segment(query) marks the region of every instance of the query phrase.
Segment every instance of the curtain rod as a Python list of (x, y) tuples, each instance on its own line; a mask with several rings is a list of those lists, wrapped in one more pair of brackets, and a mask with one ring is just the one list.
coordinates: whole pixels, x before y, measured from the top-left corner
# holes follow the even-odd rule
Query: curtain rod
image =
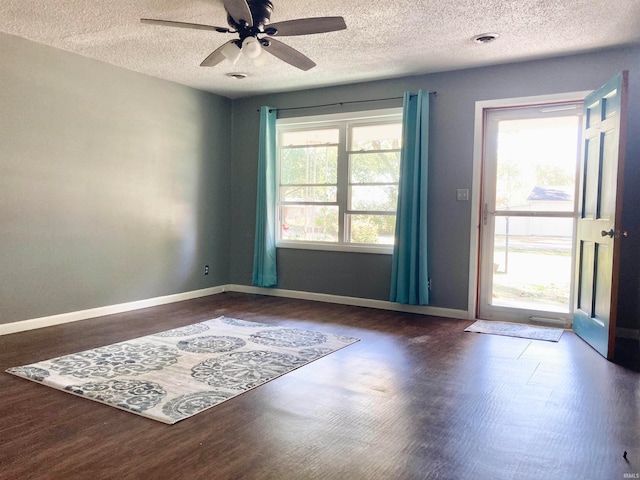
[[(341, 106), (349, 104), (366, 103), (385, 101), (392, 100), (403, 99), (403, 95), (399, 97), (393, 97), (377, 99), (362, 100), (358, 100), (332, 103), (315, 105), (294, 107), (282, 108), (270, 109), (269, 112), (271, 112), (274, 110), (282, 111), (304, 109), (316, 108), (332, 106)], [(437, 96), (437, 91), (432, 91), (434, 92), (429, 92), (429, 95)], [(260, 112), (259, 108), (257, 111)]]

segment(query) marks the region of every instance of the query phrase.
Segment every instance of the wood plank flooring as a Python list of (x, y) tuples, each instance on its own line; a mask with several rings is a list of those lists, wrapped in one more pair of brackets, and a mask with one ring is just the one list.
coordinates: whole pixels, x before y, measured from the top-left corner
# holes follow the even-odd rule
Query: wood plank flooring
[[(264, 296), (229, 293), (219, 295), (0, 337), (0, 476), (1, 480), (44, 479), (271, 479), (275, 480), (326, 479), (603, 479), (637, 478), (640, 471), (640, 375), (605, 360), (572, 333), (564, 333), (559, 343), (555, 343), (462, 332), (472, 322)], [(220, 315), (359, 337), (361, 341), (189, 419), (169, 426), (3, 373), (6, 368), (92, 348), (216, 317)]]

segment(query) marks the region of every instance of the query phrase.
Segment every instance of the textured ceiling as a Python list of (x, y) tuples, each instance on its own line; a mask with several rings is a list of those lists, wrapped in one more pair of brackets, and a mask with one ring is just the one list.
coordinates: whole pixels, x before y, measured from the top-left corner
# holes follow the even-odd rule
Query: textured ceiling
[[(344, 16), (348, 30), (300, 37), (284, 37), (279, 39), (313, 59), (318, 65), (306, 73), (265, 54), (266, 63), (260, 67), (243, 58), (234, 66), (227, 62), (208, 68), (198, 66), (215, 48), (234, 37), (230, 34), (140, 24), (142, 17), (226, 26), (226, 14), (220, 0), (3, 0), (0, 4), (0, 31), (100, 60), (111, 64), (233, 98), (259, 94), (382, 79), (562, 55), (616, 46), (640, 43), (640, 0), (371, 0), (327, 0), (321, 1), (275, 0), (271, 22), (314, 16)], [(487, 32), (497, 32), (501, 37), (490, 44), (480, 45), (471, 41), (472, 36)], [(243, 81), (225, 77), (228, 72), (242, 72), (248, 75)]]

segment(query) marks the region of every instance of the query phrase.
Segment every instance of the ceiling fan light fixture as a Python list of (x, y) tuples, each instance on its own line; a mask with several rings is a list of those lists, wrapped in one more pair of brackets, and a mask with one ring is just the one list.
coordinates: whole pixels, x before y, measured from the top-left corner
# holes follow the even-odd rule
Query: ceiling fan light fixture
[(483, 33), (472, 37), (472, 41), (479, 44), (484, 44), (492, 42), (498, 38), (500, 34), (494, 33)]
[(242, 52), (247, 58), (251, 59), (255, 59), (259, 57), (262, 51), (262, 47), (259, 41), (254, 37), (248, 37), (243, 40), (242, 45)]
[(237, 61), (240, 57), (242, 53), (241, 49), (233, 42), (228, 42), (223, 48), (221, 52), (230, 63), (235, 65)]

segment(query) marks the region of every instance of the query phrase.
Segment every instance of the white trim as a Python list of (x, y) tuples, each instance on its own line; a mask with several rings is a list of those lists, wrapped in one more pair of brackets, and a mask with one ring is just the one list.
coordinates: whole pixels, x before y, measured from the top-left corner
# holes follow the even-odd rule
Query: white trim
[(380, 254), (390, 255), (393, 254), (393, 245), (376, 245), (340, 243), (333, 243), (309, 242), (278, 240), (276, 243), (276, 248), (287, 249), (319, 250), (326, 251), (350, 252), (357, 253)]
[(210, 288), (108, 306), (14, 322), (0, 325), (0, 336), (15, 333), (89, 319), (102, 316), (125, 312), (222, 293), (227, 291), (307, 300), (346, 305), (420, 314), (459, 319), (467, 319), (467, 311), (439, 307), (406, 305), (385, 301), (353, 297), (271, 288), (264, 288), (234, 284), (229, 284)]
[(474, 126), (474, 145), (472, 177), (471, 211), (469, 269), (468, 306), (467, 305), (468, 320), (475, 320), (477, 312), (477, 299), (478, 295), (477, 288), (477, 281), (479, 265), (479, 245), (480, 213), (480, 190), (483, 147), (484, 117), (484, 102), (476, 102)]
[(291, 298), (354, 306), (411, 313), (459, 319), (467, 319), (467, 311), (445, 308), (428, 306), (408, 305), (386, 301), (354, 297), (343, 296), (302, 291), (289, 290), (273, 288), (263, 288), (251, 286), (231, 284), (227, 285), (228, 291)]
[(554, 94), (496, 99), (480, 101), (476, 101), (476, 111), (480, 106), (482, 110), (492, 108), (518, 107), (552, 103), (578, 102), (584, 100), (584, 98), (592, 92), (590, 89), (583, 91), (578, 91)]
[(101, 307), (26, 320), (4, 324), (0, 324), (0, 335), (4, 335), (41, 328), (89, 319), (102, 316), (125, 312), (187, 300), (224, 292), (224, 286), (220, 286), (204, 289), (158, 297), (108, 306)]
[(367, 122), (370, 121), (376, 122), (381, 120), (385, 121), (396, 116), (398, 120), (402, 121), (403, 107), (392, 107), (381, 109), (334, 113), (332, 114), (315, 114), (303, 116), (298, 116), (279, 118), (275, 121), (278, 127), (287, 126), (309, 125), (309, 127), (320, 126), (324, 123), (328, 123), (346, 121), (358, 122), (363, 121)]
[(472, 176), (471, 213), (469, 279), (467, 315), (469, 320), (475, 319), (477, 311), (478, 292), (479, 246), (481, 183), (481, 176), (484, 134), (484, 120), (485, 110), (490, 108), (513, 107), (549, 103), (557, 103), (582, 100), (592, 91), (580, 91), (556, 94), (477, 101), (475, 107), (473, 164)]

